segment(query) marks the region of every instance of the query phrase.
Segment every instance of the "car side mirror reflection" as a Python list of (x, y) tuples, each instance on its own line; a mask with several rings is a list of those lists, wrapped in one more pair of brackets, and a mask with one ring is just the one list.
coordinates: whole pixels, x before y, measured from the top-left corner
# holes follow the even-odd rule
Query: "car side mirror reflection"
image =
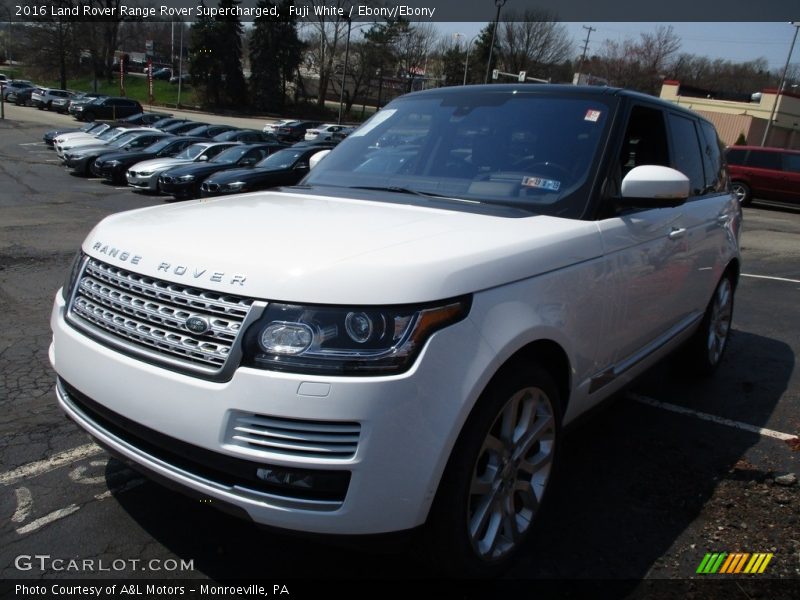
[(690, 190), (690, 183), (688, 178), (681, 172), (671, 168), (657, 165), (643, 165), (634, 168), (623, 178), (621, 186), (621, 196), (616, 199), (620, 206), (635, 208), (659, 208), (679, 206), (685, 202), (689, 196)]

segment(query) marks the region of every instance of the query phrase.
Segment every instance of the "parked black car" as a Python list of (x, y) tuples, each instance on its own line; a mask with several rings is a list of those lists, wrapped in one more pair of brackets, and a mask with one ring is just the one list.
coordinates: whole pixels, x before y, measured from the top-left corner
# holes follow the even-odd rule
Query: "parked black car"
[(145, 126), (153, 126), (154, 123), (172, 117), (172, 115), (168, 113), (145, 112), (146, 113), (138, 113), (121, 120), (122, 121), (128, 123)]
[(165, 127), (161, 127), (162, 130), (166, 132), (171, 133), (178, 135), (187, 134), (190, 130), (209, 124), (200, 122), (188, 121), (184, 121), (182, 122), (173, 124)]
[(163, 130), (167, 127), (179, 123), (185, 123), (189, 121), (188, 119), (179, 118), (171, 117), (167, 117), (156, 121), (152, 123), (152, 127), (157, 128)]
[(7, 80), (3, 83), (2, 90), (3, 98), (8, 101), (15, 101), (11, 98), (9, 96), (13, 94), (15, 95), (22, 90), (28, 90), (32, 91), (35, 86), (30, 82), (26, 80)]
[(134, 152), (148, 147), (166, 137), (175, 137), (159, 131), (147, 132), (138, 131), (123, 135), (109, 145), (99, 146), (78, 147), (73, 150), (65, 152), (64, 157), (65, 166), (72, 169), (73, 173), (77, 175), (87, 176), (91, 173), (91, 168), (96, 158), (110, 152)]
[(216, 173), (242, 167), (253, 167), (267, 156), (285, 148), (284, 144), (274, 142), (268, 143), (250, 144), (229, 148), (207, 162), (183, 165), (169, 169), (159, 176), (159, 188), (163, 193), (170, 194), (177, 199), (196, 198), (200, 196), (201, 185), (206, 178)]
[(7, 95), (7, 100), (14, 103), (18, 106), (24, 106), (31, 105), (32, 94), (38, 88), (32, 87), (28, 87), (26, 88), (16, 89)]
[(273, 135), (252, 129), (236, 129), (215, 135), (213, 138), (214, 141), (234, 141), (247, 143), (268, 142), (278, 142), (277, 138)]
[(318, 121), (293, 121), (276, 129), (275, 134), (279, 140), (289, 142), (296, 142), (302, 140), (307, 130), (321, 125), (322, 123)]
[(125, 174), (128, 168), (139, 162), (156, 158), (175, 156), (187, 147), (198, 142), (208, 141), (202, 138), (196, 138), (163, 134), (165, 137), (147, 147), (140, 150), (130, 152), (118, 151), (105, 153), (98, 156), (91, 166), (91, 171), (94, 175), (115, 182), (125, 182)]
[(213, 138), (217, 135), (238, 129), (236, 127), (229, 125), (201, 125), (187, 131), (184, 135), (197, 136), (209, 139)]
[(278, 186), (293, 185), (299, 182), (309, 171), (309, 158), (326, 147), (317, 146), (309, 148), (287, 148), (279, 151), (267, 157), (250, 169), (236, 169), (212, 175), (201, 185), (201, 197), (208, 197), (260, 190)]
[(105, 98), (98, 98), (84, 105), (70, 107), (70, 113), (74, 115), (76, 119), (84, 121), (105, 120), (114, 120), (124, 118), (136, 114), (144, 112), (142, 106), (138, 101), (119, 97), (109, 97)]

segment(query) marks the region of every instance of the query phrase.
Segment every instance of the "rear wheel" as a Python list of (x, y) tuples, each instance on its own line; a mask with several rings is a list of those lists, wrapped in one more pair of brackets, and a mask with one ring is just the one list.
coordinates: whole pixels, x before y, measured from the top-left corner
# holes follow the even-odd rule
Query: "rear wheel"
[(705, 313), (699, 329), (688, 343), (684, 357), (690, 369), (701, 375), (708, 375), (712, 373), (718, 368), (728, 344), (732, 322), (735, 287), (733, 276), (727, 272), (719, 282)]
[(741, 205), (746, 206), (752, 202), (752, 192), (748, 185), (739, 181), (734, 181), (731, 185), (732, 191)]
[(550, 375), (538, 366), (519, 362), (504, 369), (487, 388), (459, 438), (444, 475), (429, 519), (428, 536), (434, 562), (449, 574), (455, 576), (484, 576), (496, 574), (505, 567), (530, 534), (549, 483), (560, 433), (560, 419), (558, 390)]

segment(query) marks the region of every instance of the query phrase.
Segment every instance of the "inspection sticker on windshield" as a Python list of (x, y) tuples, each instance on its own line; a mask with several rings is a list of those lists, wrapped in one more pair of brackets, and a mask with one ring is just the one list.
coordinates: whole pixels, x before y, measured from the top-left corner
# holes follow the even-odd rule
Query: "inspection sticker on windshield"
[(536, 177), (524, 177), (522, 181), (522, 186), (537, 188), (552, 191), (558, 191), (560, 187), (560, 183), (559, 181)]
[(584, 119), (585, 121), (596, 122), (598, 121), (601, 115), (601, 111), (597, 110), (589, 109), (586, 113)]

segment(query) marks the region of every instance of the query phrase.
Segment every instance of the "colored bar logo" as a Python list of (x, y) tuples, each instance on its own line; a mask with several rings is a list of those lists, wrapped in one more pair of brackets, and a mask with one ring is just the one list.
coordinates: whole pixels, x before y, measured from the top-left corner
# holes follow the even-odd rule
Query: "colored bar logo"
[(761, 574), (765, 572), (767, 566), (775, 554), (771, 553), (707, 553), (696, 570), (696, 574)]

